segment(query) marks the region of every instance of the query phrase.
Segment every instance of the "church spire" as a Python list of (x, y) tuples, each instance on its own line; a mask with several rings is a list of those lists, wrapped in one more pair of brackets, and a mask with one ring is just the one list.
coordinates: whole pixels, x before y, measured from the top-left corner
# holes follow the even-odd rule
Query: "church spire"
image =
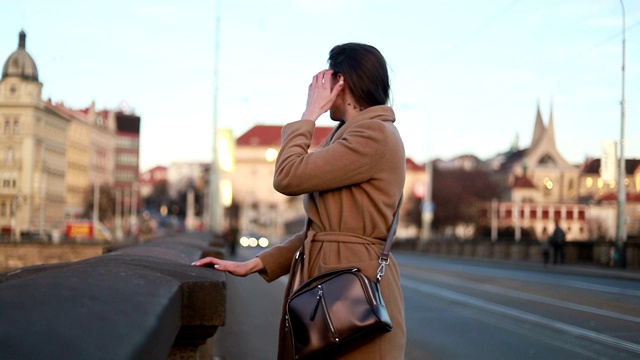
[(26, 33), (23, 31), (25, 30), (21, 30), (19, 34), (19, 44), (18, 48), (24, 50), (26, 50)]
[(549, 119), (549, 123), (548, 123), (546, 131), (545, 136), (546, 137), (550, 138), (551, 144), (552, 142), (554, 148), (556, 147), (555, 136), (554, 124), (553, 107), (553, 101), (551, 104)]
[(543, 136), (545, 129), (542, 118), (540, 108), (540, 103), (538, 99), (537, 111), (534, 130), (532, 141), (530, 146), (533, 147), (538, 143)]
[(520, 149), (519, 142), (519, 133), (516, 133), (515, 137), (510, 149), (513, 152), (515, 152), (519, 150)]

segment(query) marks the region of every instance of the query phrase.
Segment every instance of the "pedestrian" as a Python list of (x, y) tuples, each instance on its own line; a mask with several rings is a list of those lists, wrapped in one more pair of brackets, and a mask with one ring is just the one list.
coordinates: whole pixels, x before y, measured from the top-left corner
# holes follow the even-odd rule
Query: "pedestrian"
[[(357, 43), (346, 43), (334, 47), (329, 53), (329, 69), (321, 71), (314, 76), (308, 90), (307, 104), (301, 120), (292, 122), (283, 127), (280, 152), (276, 161), (273, 184), (276, 191), (289, 196), (304, 195), (304, 207), (310, 222), (309, 231), (300, 232), (283, 243), (264, 251), (254, 258), (245, 262), (234, 262), (208, 257), (195, 262), (199, 266), (209, 266), (241, 277), (258, 272), (268, 283), (289, 273), (295, 253), (304, 245), (305, 254), (303, 279), (294, 279), (290, 275), (284, 300), (293, 289), (291, 285), (328, 271), (357, 265), (370, 279), (375, 279), (381, 253), (404, 187), (405, 175), (405, 156), (403, 143), (395, 124), (394, 110), (388, 106), (390, 89), (386, 60), (377, 49), (369, 45)], [(393, 324), (393, 330), (358, 341), (324, 357), (328, 359), (404, 359), (406, 336), (404, 320), (404, 303), (397, 263), (392, 256), (381, 283), (382, 293)], [(312, 152), (308, 151), (318, 118), (326, 111), (337, 124), (330, 138), (322, 148)], [(293, 358), (291, 346), (287, 346), (284, 317), (281, 321), (278, 360)]]
[(553, 264), (564, 264), (565, 251), (566, 237), (564, 230), (560, 226), (558, 221), (556, 219), (555, 224), (555, 228), (550, 238), (550, 243), (553, 249)]
[(225, 233), (225, 239), (227, 243), (231, 256), (235, 256), (238, 241), (239, 233), (239, 229), (237, 224), (237, 220), (232, 219)]
[(540, 241), (543, 263), (545, 267), (548, 265), (550, 258), (550, 244), (549, 246), (550, 239), (545, 228), (544, 232), (543, 233), (542, 238)]

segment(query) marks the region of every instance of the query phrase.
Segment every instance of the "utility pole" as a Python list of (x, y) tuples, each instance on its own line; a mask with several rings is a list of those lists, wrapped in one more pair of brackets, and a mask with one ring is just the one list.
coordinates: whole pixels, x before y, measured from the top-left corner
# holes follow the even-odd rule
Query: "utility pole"
[(122, 210), (122, 189), (116, 187), (115, 194), (115, 237), (116, 241), (121, 241), (123, 236), (122, 227), (122, 220), (121, 216)]
[(221, 217), (219, 193), (219, 183), (218, 144), (218, 118), (218, 95), (219, 73), (219, 51), (220, 29), (220, 0), (217, 0), (216, 5), (214, 63), (214, 75), (213, 104), (213, 141), (212, 158), (209, 176), (209, 193), (210, 197), (209, 206), (209, 217), (210, 215), (209, 229), (211, 232), (218, 233), (221, 231)]
[(40, 189), (40, 198), (39, 221), (39, 232), (41, 241), (44, 240), (45, 236), (46, 209), (45, 209), (47, 198), (47, 171), (48, 173), (47, 165), (44, 159), (44, 145), (41, 149), (42, 162), (41, 166)]
[(620, 153), (618, 175), (617, 212), (616, 234), (617, 246), (619, 252), (620, 264), (622, 268), (626, 267), (626, 240), (627, 236), (626, 227), (626, 186), (625, 182), (626, 176), (626, 164), (624, 152), (625, 126), (625, 69), (626, 47), (626, 39), (625, 10), (623, 1), (620, 0), (622, 11), (622, 33), (623, 37), (622, 42), (622, 89), (621, 112)]
[(137, 230), (138, 219), (137, 216), (137, 198), (138, 200), (137, 191), (137, 183), (134, 182), (131, 187), (130, 194), (131, 198), (130, 207), (130, 225), (129, 227), (130, 231), (130, 235), (137, 236), (138, 231)]
[(433, 172), (434, 170), (433, 161), (428, 161), (425, 165), (425, 188), (424, 197), (421, 206), (421, 229), (420, 240), (417, 245), (419, 250), (425, 249), (427, 242), (431, 241), (432, 233), (432, 226), (434, 213), (433, 194), (432, 196), (433, 188)]
[(92, 219), (94, 231), (94, 234), (97, 228), (99, 220), (99, 205), (100, 191), (99, 187), (100, 185), (99, 181), (95, 181), (94, 183), (93, 202), (93, 210)]

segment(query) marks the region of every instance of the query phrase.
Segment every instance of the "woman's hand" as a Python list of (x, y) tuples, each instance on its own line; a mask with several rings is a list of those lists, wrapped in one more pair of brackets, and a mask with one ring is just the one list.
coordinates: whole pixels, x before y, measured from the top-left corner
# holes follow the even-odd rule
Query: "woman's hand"
[(306, 109), (301, 118), (315, 121), (324, 113), (330, 109), (338, 94), (343, 87), (344, 83), (343, 79), (341, 76), (337, 84), (332, 88), (332, 78), (333, 70), (323, 70), (313, 77), (311, 84), (309, 86), (307, 104)]
[(214, 269), (227, 272), (233, 275), (243, 277), (264, 269), (264, 266), (259, 258), (254, 258), (244, 262), (239, 262), (223, 260), (213, 257), (207, 257), (191, 263), (194, 265), (204, 267), (213, 266)]

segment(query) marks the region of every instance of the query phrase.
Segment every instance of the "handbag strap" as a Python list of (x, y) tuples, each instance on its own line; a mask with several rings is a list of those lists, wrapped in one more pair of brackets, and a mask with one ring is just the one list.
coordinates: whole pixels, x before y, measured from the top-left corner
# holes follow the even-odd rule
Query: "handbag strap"
[(403, 195), (401, 195), (394, 216), (388, 235), (383, 251), (379, 260), (380, 265), (377, 271), (377, 281), (380, 281), (385, 272), (386, 266), (389, 262), (389, 258), (392, 245), (394, 237), (396, 232), (399, 219), (400, 208), (403, 200)]

